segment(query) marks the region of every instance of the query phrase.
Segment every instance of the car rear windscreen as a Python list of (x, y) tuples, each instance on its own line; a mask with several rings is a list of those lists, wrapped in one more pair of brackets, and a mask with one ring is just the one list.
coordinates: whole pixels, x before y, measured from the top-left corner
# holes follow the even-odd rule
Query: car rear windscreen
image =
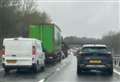
[(105, 47), (84, 47), (83, 49), (82, 47), (82, 52), (108, 52), (108, 49)]

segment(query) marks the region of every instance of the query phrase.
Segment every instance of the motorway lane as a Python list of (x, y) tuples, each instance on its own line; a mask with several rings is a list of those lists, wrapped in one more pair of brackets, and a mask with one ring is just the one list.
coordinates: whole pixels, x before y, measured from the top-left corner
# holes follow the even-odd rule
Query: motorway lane
[(24, 70), (24, 71), (17, 72), (13, 70), (13, 71), (6, 75), (3, 70), (0, 69), (0, 82), (120, 82), (120, 75), (119, 77), (120, 73), (118, 76), (118, 73), (114, 73), (114, 75), (112, 76), (102, 75), (104, 74), (94, 72), (90, 73), (85, 73), (84, 75), (78, 76), (77, 77), (76, 70), (76, 57), (71, 55), (72, 56), (70, 56), (66, 59), (62, 61), (63, 62), (57, 64), (53, 66), (48, 66), (44, 72), (41, 72), (36, 74), (32, 73), (29, 71)]
[(120, 75), (119, 75), (116, 73), (115, 72), (113, 76), (109, 76), (100, 72), (96, 71), (88, 73), (82, 74), (84, 75), (77, 76), (76, 71), (76, 66), (77, 68), (76, 63), (76, 58), (72, 56), (71, 57), (71, 62), (68, 63), (70, 64), (68, 64), (61, 69), (57, 72), (47, 79), (46, 78), (45, 82), (120, 82)]
[(46, 79), (52, 75), (56, 72), (60, 70), (59, 69), (64, 67), (65, 65), (69, 63), (68, 59), (69, 60), (69, 58), (67, 59), (61, 60), (63, 61), (59, 63), (54, 65), (48, 66), (46, 67), (44, 72), (36, 73), (38, 74), (33, 73), (28, 70), (17, 71), (15, 70), (11, 71), (9, 74), (5, 74), (2, 68), (0, 68), (0, 82), (38, 82), (45, 78), (46, 78)]

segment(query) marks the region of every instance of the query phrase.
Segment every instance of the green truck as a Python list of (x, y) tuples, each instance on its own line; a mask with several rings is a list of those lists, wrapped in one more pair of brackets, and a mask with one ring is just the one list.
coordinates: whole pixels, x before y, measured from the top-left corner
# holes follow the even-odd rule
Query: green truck
[(60, 61), (61, 59), (61, 50), (62, 46), (61, 35), (61, 30), (57, 25), (53, 24), (41, 24), (37, 25), (30, 25), (29, 30), (29, 36), (30, 38), (34, 38), (38, 39), (42, 41), (43, 47), (45, 54), (46, 58), (45, 62), (47, 63), (51, 63)]

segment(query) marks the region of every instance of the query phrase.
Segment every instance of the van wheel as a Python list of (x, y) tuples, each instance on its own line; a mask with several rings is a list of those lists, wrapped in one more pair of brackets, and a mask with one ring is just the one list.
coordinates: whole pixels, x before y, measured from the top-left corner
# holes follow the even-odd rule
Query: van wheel
[(6, 68), (4, 69), (5, 73), (9, 73), (10, 71), (10, 69)]
[(20, 71), (22, 70), (19, 68), (17, 68), (18, 73)]
[(37, 64), (34, 64), (32, 70), (35, 74), (36, 73), (38, 72), (38, 68)]
[(34, 64), (32, 69), (34, 73), (37, 73), (40, 69), (39, 63), (37, 61), (37, 64)]

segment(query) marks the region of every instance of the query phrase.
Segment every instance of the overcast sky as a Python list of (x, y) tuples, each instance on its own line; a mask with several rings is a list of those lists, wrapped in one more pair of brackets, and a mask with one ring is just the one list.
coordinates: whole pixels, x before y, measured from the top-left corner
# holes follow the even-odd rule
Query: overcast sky
[[(118, 1), (120, 0), (77, 0), (79, 1), (71, 0), (61, 0), (41, 0), (43, 1), (38, 0), (39, 2), (39, 7), (42, 11), (43, 10), (48, 13), (48, 14), (52, 19), (52, 21), (56, 23), (62, 30), (62, 34), (65, 38), (65, 36), (70, 36), (87, 37), (92, 37), (99, 38), (103, 35), (108, 33), (110, 31), (116, 31), (120, 30), (119, 23), (119, 13), (120, 3)], [(48, 1), (50, 2), (45, 2)]]

